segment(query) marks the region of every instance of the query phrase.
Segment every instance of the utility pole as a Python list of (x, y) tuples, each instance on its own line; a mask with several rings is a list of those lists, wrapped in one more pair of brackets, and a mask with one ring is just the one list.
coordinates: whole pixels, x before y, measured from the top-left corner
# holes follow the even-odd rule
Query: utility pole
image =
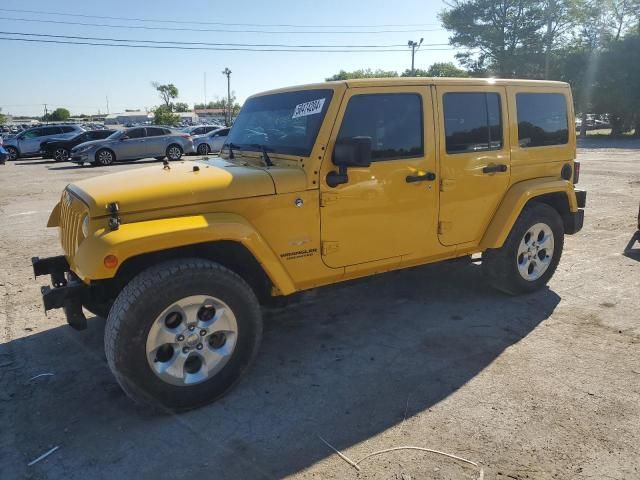
[(207, 83), (206, 76), (206, 72), (204, 72), (203, 88), (204, 92), (204, 101), (203, 108), (206, 109), (207, 107), (207, 88), (206, 81)]
[(416, 41), (410, 40), (408, 42), (408, 47), (411, 48), (411, 75), (415, 77), (415, 73), (414, 62), (415, 52), (420, 46), (423, 42), (423, 38), (420, 38), (419, 42), (414, 42)]
[(45, 122), (49, 123), (48, 122), (47, 115), (48, 114), (47, 109), (47, 104), (43, 104), (44, 108), (44, 118)]
[(109, 101), (108, 96), (104, 97), (106, 98), (106, 108), (107, 116), (110, 112), (109, 111)]
[(228, 115), (224, 115), (226, 116), (226, 126), (231, 126), (232, 114), (231, 98), (230, 91), (230, 76), (232, 72), (227, 66), (222, 72), (222, 74), (227, 76), (228, 90), (228, 101), (227, 105), (228, 109)]

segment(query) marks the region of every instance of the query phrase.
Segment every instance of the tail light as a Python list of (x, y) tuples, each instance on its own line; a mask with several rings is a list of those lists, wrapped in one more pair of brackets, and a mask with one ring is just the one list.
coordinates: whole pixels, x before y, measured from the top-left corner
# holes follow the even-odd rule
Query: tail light
[(179, 136), (183, 138), (184, 138), (188, 140), (192, 140), (192, 136), (189, 134), (183, 134)]
[(580, 162), (576, 161), (574, 161), (574, 168), (573, 183), (576, 184), (579, 182), (580, 170)]

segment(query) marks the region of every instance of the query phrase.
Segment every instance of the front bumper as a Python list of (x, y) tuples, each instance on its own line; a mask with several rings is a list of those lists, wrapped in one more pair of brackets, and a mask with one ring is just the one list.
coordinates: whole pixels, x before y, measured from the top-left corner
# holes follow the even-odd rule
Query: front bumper
[(87, 321), (82, 309), (83, 302), (89, 294), (89, 287), (81, 281), (71, 270), (65, 256), (57, 256), (48, 258), (32, 257), (34, 276), (50, 275), (52, 286), (45, 286), (41, 287), (42, 300), (45, 311), (62, 308), (70, 326), (78, 330), (87, 329)]
[(83, 163), (90, 163), (93, 161), (93, 157), (91, 156), (87, 153), (75, 154), (75, 153), (69, 158), (69, 162), (82, 164)]

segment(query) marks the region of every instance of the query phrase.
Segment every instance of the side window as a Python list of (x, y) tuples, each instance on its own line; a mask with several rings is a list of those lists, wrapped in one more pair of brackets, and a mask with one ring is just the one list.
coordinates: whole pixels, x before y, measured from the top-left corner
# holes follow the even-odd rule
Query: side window
[(165, 129), (160, 128), (156, 127), (147, 127), (146, 132), (147, 130), (147, 135), (148, 137), (165, 135)]
[(519, 146), (524, 148), (531, 147), (553, 145), (560, 145), (568, 143), (568, 127), (567, 106), (565, 96), (559, 93), (516, 93), (516, 100)]
[(43, 131), (41, 134), (42, 136), (55, 135), (62, 133), (61, 127), (45, 127), (42, 129)]
[(77, 130), (74, 127), (70, 126), (63, 126), (59, 128), (63, 129), (62, 130), (62, 133), (71, 133)]
[(366, 94), (353, 96), (349, 101), (337, 139), (361, 136), (370, 137), (372, 141), (372, 160), (374, 161), (423, 156), (424, 149), (423, 138), (422, 105), (420, 94), (411, 94), (399, 93), (395, 94)]
[(126, 132), (126, 135), (131, 139), (139, 138), (143, 138), (145, 135), (145, 129), (143, 128), (135, 128)]
[(32, 130), (31, 130), (24, 133), (24, 139), (28, 139), (35, 138), (42, 136), (43, 136), (44, 128), (37, 128)]
[(217, 136), (226, 137), (228, 134), (230, 129), (226, 128), (228, 129), (223, 129), (218, 131), (217, 134)]
[(484, 93), (478, 92), (461, 92), (459, 93), (447, 93), (443, 96), (444, 118), (446, 141), (446, 151), (451, 154), (501, 149), (503, 145), (503, 133), (500, 97), (498, 93), (488, 92)]

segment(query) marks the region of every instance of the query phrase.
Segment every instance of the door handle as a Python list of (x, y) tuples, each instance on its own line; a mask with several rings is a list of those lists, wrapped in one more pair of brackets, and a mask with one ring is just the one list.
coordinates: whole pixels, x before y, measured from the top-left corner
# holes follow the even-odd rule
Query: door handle
[(425, 181), (434, 181), (436, 177), (434, 173), (430, 172), (427, 173), (423, 175), (410, 175), (406, 177), (406, 183), (411, 183)]
[(498, 165), (485, 166), (482, 170), (485, 174), (501, 172), (506, 172), (507, 170), (507, 165), (503, 164), (496, 164)]

